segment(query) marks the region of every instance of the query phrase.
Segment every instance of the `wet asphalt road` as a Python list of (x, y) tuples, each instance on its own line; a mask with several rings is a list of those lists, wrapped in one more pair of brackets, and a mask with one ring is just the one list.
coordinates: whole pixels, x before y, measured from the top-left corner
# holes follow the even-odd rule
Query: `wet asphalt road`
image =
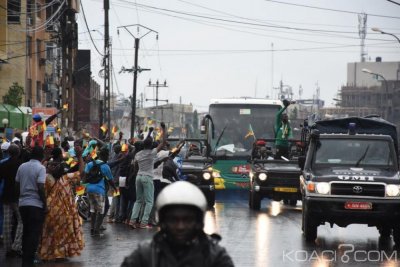
[[(361, 225), (352, 225), (346, 228), (332, 227), (327, 225), (318, 227), (318, 237), (315, 244), (308, 244), (304, 242), (301, 230), (301, 202), (295, 207), (286, 206), (279, 202), (263, 200), (261, 210), (257, 212), (249, 210), (246, 191), (217, 193), (217, 202), (214, 209), (207, 212), (205, 219), (205, 232), (210, 233), (219, 233), (222, 237), (221, 245), (225, 247), (233, 259), (235, 266), (243, 267), (286, 266), (290, 267), (303, 266), (323, 267), (328, 266), (380, 266), (389, 267), (400, 266), (400, 251), (393, 250), (393, 241), (380, 243), (377, 229)], [(125, 257), (137, 246), (138, 242), (150, 238), (157, 229), (142, 229), (132, 230), (122, 224), (108, 224), (103, 238), (93, 238), (89, 236), (89, 223), (84, 223), (84, 229), (86, 246), (81, 256), (70, 259), (64, 262), (43, 263), (37, 266), (77, 267), (90, 266), (119, 266)], [(20, 259), (4, 259), (4, 251), (0, 248), (0, 265), (9, 267), (20, 266)]]

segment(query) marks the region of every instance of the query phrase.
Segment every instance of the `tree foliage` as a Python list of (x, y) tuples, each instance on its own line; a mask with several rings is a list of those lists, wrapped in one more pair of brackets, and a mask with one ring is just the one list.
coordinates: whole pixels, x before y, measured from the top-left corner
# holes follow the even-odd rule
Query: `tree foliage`
[(3, 96), (3, 103), (15, 106), (20, 106), (22, 103), (23, 96), (24, 92), (24, 88), (21, 86), (16, 82), (14, 82), (12, 86), (10, 86), (8, 91), (6, 95)]

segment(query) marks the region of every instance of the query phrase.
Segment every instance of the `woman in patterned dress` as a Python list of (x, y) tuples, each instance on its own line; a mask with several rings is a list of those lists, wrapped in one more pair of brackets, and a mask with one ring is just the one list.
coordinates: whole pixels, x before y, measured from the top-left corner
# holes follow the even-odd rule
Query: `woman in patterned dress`
[(82, 227), (82, 222), (79, 216), (74, 199), (73, 190), (73, 185), (79, 182), (82, 171), (83, 172), (84, 164), (82, 158), (82, 149), (79, 147), (75, 147), (76, 153), (79, 160), (79, 171), (71, 173), (65, 173), (65, 163), (61, 161), (49, 161), (47, 164), (47, 174), (45, 187), (48, 211), (46, 216), (39, 248), (39, 258), (44, 261), (65, 259), (71, 257), (80, 255), (84, 247), (84, 243)]

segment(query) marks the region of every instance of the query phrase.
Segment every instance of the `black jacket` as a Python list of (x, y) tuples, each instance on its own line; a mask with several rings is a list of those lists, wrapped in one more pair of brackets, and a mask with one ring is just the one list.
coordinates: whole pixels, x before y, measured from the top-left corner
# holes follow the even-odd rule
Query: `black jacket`
[(141, 243), (133, 253), (124, 259), (121, 267), (182, 267), (186, 266), (197, 267), (233, 267), (234, 265), (230, 257), (224, 248), (218, 245), (220, 238), (219, 236), (215, 235), (210, 236), (203, 233), (197, 241), (188, 246), (180, 259), (177, 259), (172, 252), (171, 247), (166, 241), (162, 232), (160, 232), (155, 235), (151, 241)]
[(19, 158), (10, 158), (0, 164), (0, 182), (4, 179), (4, 183), (3, 194), (0, 200), (7, 204), (14, 203), (18, 203), (19, 195), (19, 189), (17, 188), (15, 179), (17, 171), (22, 162)]
[(172, 158), (168, 158), (163, 167), (162, 174), (163, 178), (170, 180), (172, 182), (178, 181), (179, 179), (177, 172), (177, 167), (174, 162)]

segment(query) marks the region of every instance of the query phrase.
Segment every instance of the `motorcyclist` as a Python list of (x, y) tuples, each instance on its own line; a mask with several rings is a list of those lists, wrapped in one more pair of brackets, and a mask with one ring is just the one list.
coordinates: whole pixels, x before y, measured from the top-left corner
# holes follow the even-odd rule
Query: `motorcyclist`
[(173, 266), (212, 267), (230, 267), (234, 265), (230, 257), (224, 248), (218, 245), (221, 238), (217, 235), (208, 235), (203, 231), (204, 223), (204, 217), (207, 205), (207, 202), (203, 194), (197, 187), (186, 181), (179, 181), (171, 184), (164, 188), (160, 193), (156, 202), (156, 206), (159, 218), (160, 231), (153, 236), (152, 240), (139, 244), (138, 248), (130, 255), (124, 259), (121, 267), (148, 267), (152, 266), (165, 267)]

